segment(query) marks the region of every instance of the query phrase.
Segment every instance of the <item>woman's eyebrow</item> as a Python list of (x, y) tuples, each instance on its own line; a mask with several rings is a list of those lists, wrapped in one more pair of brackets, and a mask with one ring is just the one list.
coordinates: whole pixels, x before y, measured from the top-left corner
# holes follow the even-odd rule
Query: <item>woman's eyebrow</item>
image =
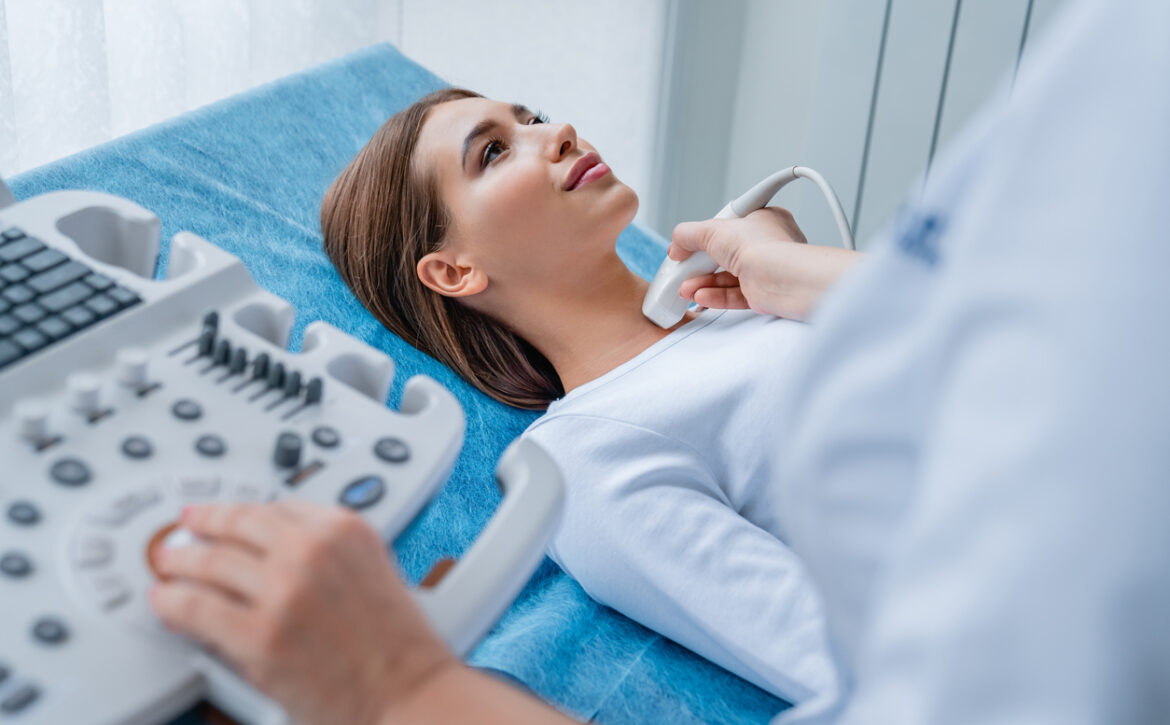
[[(493, 119), (484, 119), (475, 125), (466, 137), (463, 144), (462, 158), (461, 165), (466, 172), (467, 157), (474, 140), (485, 133), (498, 127), (499, 124)], [(522, 120), (525, 115), (532, 112), (523, 104), (515, 103), (511, 105), (513, 113), (517, 121)]]

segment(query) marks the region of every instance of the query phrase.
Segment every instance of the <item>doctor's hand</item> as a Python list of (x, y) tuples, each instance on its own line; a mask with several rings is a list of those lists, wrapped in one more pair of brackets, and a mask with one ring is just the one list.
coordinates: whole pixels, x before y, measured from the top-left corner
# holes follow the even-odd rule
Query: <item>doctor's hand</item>
[(180, 523), (201, 541), (161, 551), (154, 560), (162, 579), (150, 592), (151, 607), (169, 629), (199, 641), (260, 690), (279, 702), (297, 725), (479, 722), (512, 724), (571, 722), (547, 706), (461, 664), (436, 634), (400, 578), (381, 538), (363, 519), (349, 510), (293, 501), (270, 504), (188, 506)]
[(706, 308), (744, 309), (803, 321), (826, 289), (859, 257), (858, 253), (840, 248), (809, 245), (790, 212), (778, 207), (766, 207), (738, 219), (716, 219), (678, 224), (674, 229), (668, 257), (682, 261), (696, 251), (704, 251), (723, 267), (723, 271), (687, 280), (680, 288), (680, 296)]
[(150, 591), (150, 605), (168, 628), (202, 642), (252, 684), (281, 703), (295, 723), (375, 723), (427, 679), (459, 663), (429, 626), (400, 579), (381, 539), (358, 515), (338, 507), (315, 506), (304, 502), (284, 502), (268, 505), (196, 505), (184, 509), (182, 525), (204, 541), (160, 552), (157, 565), (164, 579)]

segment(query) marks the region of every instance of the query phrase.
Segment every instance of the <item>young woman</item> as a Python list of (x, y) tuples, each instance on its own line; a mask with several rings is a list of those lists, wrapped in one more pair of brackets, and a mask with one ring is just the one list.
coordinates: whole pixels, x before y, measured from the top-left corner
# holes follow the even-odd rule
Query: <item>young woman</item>
[[(552, 124), (521, 106), (497, 102), (462, 89), (444, 89), (399, 112), (380, 129), (328, 190), (321, 210), (325, 249), (347, 284), (382, 323), (408, 342), (443, 362), (493, 398), (521, 408), (548, 410), (526, 432), (560, 463), (569, 496), (565, 517), (549, 553), (596, 598), (781, 697), (797, 702), (834, 688), (835, 676), (827, 655), (821, 608), (801, 565), (786, 547), (769, 491), (774, 459), (784, 448), (769, 435), (770, 409), (785, 395), (784, 372), (802, 334), (801, 323), (739, 309), (692, 312), (672, 330), (661, 330), (639, 311), (648, 285), (619, 260), (615, 241), (637, 212), (637, 195), (620, 181), (569, 124)], [(801, 247), (803, 261), (780, 296), (793, 317), (802, 318), (819, 292), (853, 259), (850, 253)], [(747, 307), (731, 273), (707, 279), (697, 302)], [(769, 210), (785, 228), (792, 243), (805, 241), (789, 215)]]

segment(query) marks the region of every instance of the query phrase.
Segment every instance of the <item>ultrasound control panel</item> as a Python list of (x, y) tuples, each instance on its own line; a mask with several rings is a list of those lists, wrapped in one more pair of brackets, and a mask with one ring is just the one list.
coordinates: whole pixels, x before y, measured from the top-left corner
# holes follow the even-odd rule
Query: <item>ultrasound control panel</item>
[[(151, 612), (144, 595), (154, 579), (149, 556), (161, 542), (176, 544), (177, 518), (183, 504), (209, 501), (262, 502), (293, 498), (358, 510), (390, 543), (446, 481), (463, 443), (463, 409), (451, 393), (425, 375), (407, 380), (399, 409), (384, 406), (395, 367), (390, 357), (322, 322), (308, 325), (300, 353), (286, 349), (295, 313), (288, 303), (258, 287), (239, 260), (192, 233), (174, 235), (165, 279), (154, 279), (160, 224), (152, 213), (124, 199), (94, 192), (62, 191), (0, 207), (0, 615), (0, 723), (157, 723), (205, 698), (243, 723), (285, 723), (283, 711), (194, 643), (165, 630)], [(427, 578), (415, 594), (436, 629), (457, 653), (465, 654), (499, 617), (534, 570), (557, 521), (563, 496), (559, 473), (549, 457), (530, 441), (517, 441), (496, 466), (503, 501), (480, 536), (455, 566)]]

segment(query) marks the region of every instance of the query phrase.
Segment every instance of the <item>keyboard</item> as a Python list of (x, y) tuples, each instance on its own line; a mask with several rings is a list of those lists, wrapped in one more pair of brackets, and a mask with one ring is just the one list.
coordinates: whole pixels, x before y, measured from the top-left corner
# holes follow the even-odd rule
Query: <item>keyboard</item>
[(55, 342), (63, 339), (141, 302), (141, 298), (131, 289), (94, 270), (84, 263), (14, 227), (0, 232), (0, 369)]

